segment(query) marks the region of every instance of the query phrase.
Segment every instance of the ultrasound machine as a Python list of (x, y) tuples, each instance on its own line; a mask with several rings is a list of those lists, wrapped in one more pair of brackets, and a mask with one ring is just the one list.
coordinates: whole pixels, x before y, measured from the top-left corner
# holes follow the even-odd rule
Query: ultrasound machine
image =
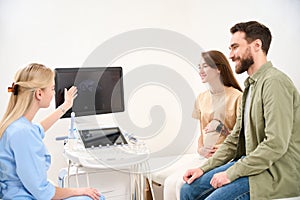
[(75, 85), (78, 90), (78, 94), (73, 103), (73, 107), (64, 114), (62, 118), (70, 118), (70, 132), (74, 133), (73, 137), (66, 138), (65, 143), (64, 153), (69, 161), (68, 172), (68, 176), (70, 176), (71, 165), (75, 165), (87, 168), (98, 169), (122, 169), (135, 167), (144, 162), (149, 158), (149, 153), (146, 145), (141, 142), (131, 135), (128, 134), (118, 126), (97, 126), (96, 117), (88, 119), (93, 126), (82, 126), (79, 122), (77, 123), (75, 119), (103, 114), (121, 112), (125, 111), (124, 100), (123, 77), (122, 67), (84, 67), (80, 68), (55, 68), (55, 106), (58, 107), (64, 102), (64, 89)]

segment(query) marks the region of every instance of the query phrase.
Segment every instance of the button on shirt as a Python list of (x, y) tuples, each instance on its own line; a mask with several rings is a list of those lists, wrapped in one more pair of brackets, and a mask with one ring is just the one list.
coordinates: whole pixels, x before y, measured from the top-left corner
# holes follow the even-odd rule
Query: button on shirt
[(50, 165), (51, 158), (42, 140), (44, 137), (44, 131), (42, 126), (37, 124), (33, 124), (24, 117), (21, 117), (10, 125), (3, 134), (0, 140), (0, 183), (3, 195), (3, 199), (41, 199), (45, 200), (50, 199), (55, 195), (55, 188), (47, 179), (47, 171)]

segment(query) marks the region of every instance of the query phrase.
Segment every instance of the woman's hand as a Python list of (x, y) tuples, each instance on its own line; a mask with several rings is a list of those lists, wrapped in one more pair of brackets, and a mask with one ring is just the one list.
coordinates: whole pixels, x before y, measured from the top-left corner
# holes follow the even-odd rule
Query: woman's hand
[(221, 121), (217, 119), (213, 119), (204, 129), (204, 132), (205, 134), (211, 132), (216, 131), (220, 133), (225, 136), (228, 136), (230, 134), (230, 130), (228, 129), (227, 128)]
[(83, 196), (87, 196), (94, 200), (100, 200), (100, 196), (101, 198), (101, 200), (106, 198), (103, 197), (98, 190), (94, 188), (64, 188), (56, 187), (55, 195), (51, 198), (54, 200), (61, 199), (65, 199), (70, 197)]
[(45, 132), (64, 114), (68, 110), (73, 106), (73, 101), (75, 97), (76, 99), (77, 93), (77, 88), (74, 86), (72, 86), (69, 90), (65, 89), (65, 94), (64, 92), (65, 99), (64, 103), (57, 108), (57, 109), (44, 119), (39, 123), (43, 126)]
[(217, 150), (218, 148), (219, 147), (215, 146), (211, 148), (199, 147), (198, 149), (198, 153), (202, 156), (206, 158), (210, 158)]
[(72, 86), (68, 91), (65, 87), (64, 94), (64, 99), (65, 99), (63, 104), (63, 108), (66, 110), (68, 110), (73, 106), (73, 102), (74, 100), (77, 96), (77, 88), (74, 86)]
[(81, 195), (85, 195), (90, 197), (94, 200), (99, 200), (101, 195), (99, 191), (97, 189), (93, 188), (78, 188), (77, 190), (80, 196)]
[(220, 121), (213, 119), (212, 122), (211, 120), (209, 124), (208, 122), (208, 125), (204, 128), (204, 132), (205, 134), (211, 132), (216, 131), (217, 127), (220, 125)]

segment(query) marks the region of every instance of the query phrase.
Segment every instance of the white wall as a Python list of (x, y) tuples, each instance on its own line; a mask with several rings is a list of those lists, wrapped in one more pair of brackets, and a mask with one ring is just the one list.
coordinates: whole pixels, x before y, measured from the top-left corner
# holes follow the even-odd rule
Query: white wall
[[(129, 1), (113, 0), (108, 1), (98, 0), (47, 0), (43, 1), (33, 0), (0, 0), (0, 64), (1, 70), (0, 95), (1, 99), (0, 114), (4, 112), (9, 96), (6, 89), (12, 82), (16, 70), (32, 62), (42, 63), (53, 68), (60, 67), (80, 67), (97, 47), (110, 38), (131, 30), (145, 28), (154, 28), (167, 29), (184, 35), (194, 41), (206, 50), (217, 49), (228, 55), (228, 48), (230, 36), (229, 28), (237, 22), (252, 20), (257, 20), (268, 26), (273, 34), (273, 40), (268, 56), (275, 66), (288, 74), (300, 91), (300, 69), (298, 60), (300, 49), (300, 22), (300, 1), (294, 0), (253, 0), (246, 3), (236, 0), (219, 1), (215, 0), (190, 0), (186, 1), (172, 0), (133, 0)], [(130, 120), (138, 126), (142, 127), (151, 124), (150, 110), (153, 105), (160, 105), (165, 109), (166, 121), (158, 135), (152, 137), (148, 142), (154, 148), (161, 147), (161, 138), (168, 137), (171, 132), (176, 132), (182, 120), (179, 116), (182, 108), (181, 99), (165, 87), (149, 84), (131, 95), (130, 102), (126, 102), (126, 109), (130, 109)], [(179, 57), (171, 53), (145, 49), (141, 52), (137, 51), (129, 53), (113, 61), (111, 65), (120, 65), (124, 67), (125, 74), (142, 65), (153, 64), (165, 65), (173, 69), (184, 78), (195, 94), (205, 88), (200, 82), (196, 71)], [(58, 169), (66, 165), (62, 156), (62, 143), (54, 140), (56, 136), (65, 134), (68, 124), (68, 120), (62, 119), (51, 129), (45, 139), (45, 143), (53, 157), (53, 162), (48, 175), (52, 180), (56, 181)], [(36, 118), (36, 122), (54, 109), (54, 102), (49, 109), (41, 110)], [(100, 121), (112, 121), (111, 116), (107, 115), (99, 118)], [(237, 75), (238, 79), (242, 85), (245, 75)], [(190, 99), (192, 107), (194, 99)]]

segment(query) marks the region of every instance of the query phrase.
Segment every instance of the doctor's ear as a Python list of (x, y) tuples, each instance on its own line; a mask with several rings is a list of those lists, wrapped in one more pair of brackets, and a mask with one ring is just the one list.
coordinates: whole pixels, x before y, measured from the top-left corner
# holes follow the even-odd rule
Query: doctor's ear
[(36, 89), (34, 93), (35, 98), (39, 101), (41, 100), (42, 96), (42, 90), (40, 89)]

